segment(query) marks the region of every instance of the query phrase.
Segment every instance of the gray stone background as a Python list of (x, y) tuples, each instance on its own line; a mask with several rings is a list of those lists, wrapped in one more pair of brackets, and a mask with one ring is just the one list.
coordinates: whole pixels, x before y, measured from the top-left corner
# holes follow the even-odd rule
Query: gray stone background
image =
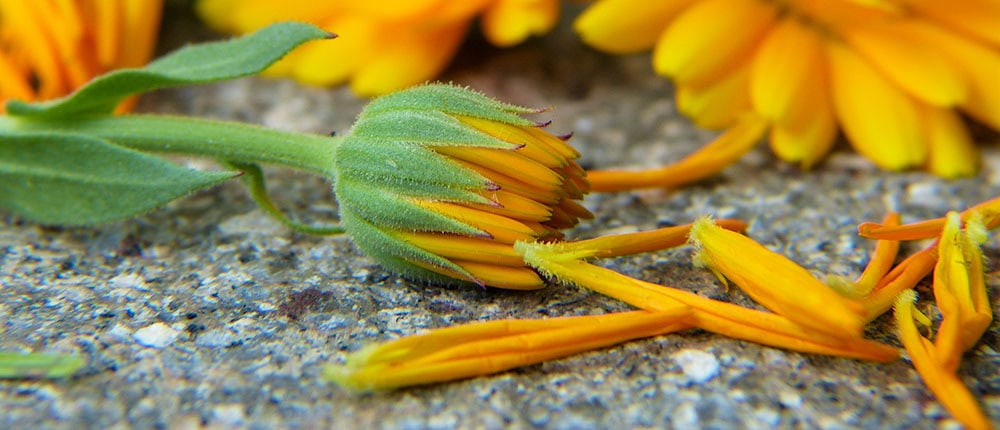
[[(0, 381), (0, 428), (612, 428), (635, 427), (674, 428), (957, 428), (906, 360), (881, 364), (782, 351), (695, 330), (643, 340), (481, 378), (372, 395), (353, 395), (319, 379), (322, 367), (367, 344), (472, 321), (607, 313), (630, 308), (620, 302), (573, 287), (555, 285), (535, 293), (423, 286), (395, 277), (358, 252), (347, 237), (321, 238), (292, 233), (259, 211), (235, 181), (183, 199), (142, 217), (92, 228), (47, 228), (0, 214), (0, 350), (73, 352), (87, 357), (88, 365), (69, 381)], [(680, 190), (591, 195), (585, 203), (598, 217), (569, 233), (574, 239), (683, 223), (705, 214), (749, 220), (749, 236), (820, 275), (858, 275), (874, 244), (854, 235), (857, 222), (880, 219), (889, 207), (902, 211), (906, 222), (936, 216), (1000, 195), (1000, 155), (993, 135), (984, 149), (984, 170), (978, 177), (948, 182), (920, 172), (885, 173), (843, 146), (813, 172), (803, 172), (774, 158), (765, 144), (715, 178)], [(648, 55), (612, 57), (589, 50), (573, 35), (566, 22), (554, 33), (511, 49), (498, 50), (473, 37), (443, 77), (517, 104), (556, 107), (546, 115), (554, 133), (573, 131), (586, 167), (654, 166), (681, 158), (713, 138), (674, 112), (670, 84), (652, 73)], [(233, 119), (317, 133), (345, 132), (364, 103), (344, 88), (312, 88), (281, 80), (246, 79), (222, 84), (160, 92), (144, 98), (141, 110)], [(754, 307), (739, 291), (725, 292), (708, 272), (692, 267), (689, 250), (681, 249), (603, 262), (631, 276)], [(309, 175), (271, 168), (270, 185), (280, 204), (302, 220), (320, 222), (334, 219), (337, 205), (327, 184)], [(995, 423), (1000, 423), (1000, 328), (995, 322), (958, 372)], [(210, 34), (177, 8), (168, 11), (163, 47)], [(995, 237), (985, 245), (994, 313), (1000, 292), (997, 272), (1000, 243)], [(871, 323), (869, 337), (897, 344), (890, 316)], [(204, 168), (204, 161), (182, 160)]]

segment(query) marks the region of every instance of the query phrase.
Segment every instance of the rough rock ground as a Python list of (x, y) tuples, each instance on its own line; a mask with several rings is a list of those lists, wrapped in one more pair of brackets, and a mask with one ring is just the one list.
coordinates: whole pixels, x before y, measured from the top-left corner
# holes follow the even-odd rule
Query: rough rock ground
[[(93, 228), (44, 228), (4, 214), (0, 219), (0, 349), (83, 353), (88, 366), (72, 380), (0, 382), (0, 428), (199, 428), (606, 428), (914, 428), (957, 427), (906, 361), (877, 364), (783, 351), (696, 331), (647, 339), (487, 377), (359, 397), (320, 380), (321, 367), (366, 344), (471, 321), (604, 313), (629, 309), (622, 303), (566, 285), (525, 293), (417, 285), (394, 276), (358, 252), (346, 237), (320, 238), (291, 233), (256, 209), (237, 183), (197, 194), (139, 218)], [(948, 182), (920, 172), (885, 173), (844, 147), (810, 173), (775, 160), (764, 145), (714, 179), (675, 191), (592, 195), (586, 203), (598, 217), (569, 234), (578, 238), (687, 222), (703, 214), (746, 219), (750, 236), (821, 275), (857, 275), (874, 244), (854, 235), (857, 222), (879, 219), (889, 207), (901, 210), (906, 221), (930, 217), (1000, 195), (1000, 152), (995, 144), (984, 148), (984, 170), (978, 177)], [(681, 157), (711, 139), (674, 112), (669, 83), (651, 73), (648, 56), (610, 57), (588, 50), (564, 25), (557, 33), (516, 48), (498, 51), (474, 40), (444, 77), (516, 104), (556, 107), (546, 115), (554, 132), (571, 132), (587, 167), (658, 165)], [(143, 110), (219, 117), (320, 133), (346, 130), (364, 103), (344, 89), (314, 89), (283, 81), (247, 79), (229, 83), (163, 92), (144, 98)], [(725, 292), (708, 272), (693, 267), (687, 249), (604, 262), (629, 275), (752, 306), (738, 291)], [(303, 220), (320, 222), (334, 218), (337, 208), (328, 184), (306, 175), (271, 168), (270, 184), (280, 203)], [(1000, 423), (1000, 326), (995, 322), (959, 371), (995, 424)], [(994, 310), (1000, 294), (1000, 242), (995, 237), (985, 245)], [(895, 343), (891, 319), (883, 317), (870, 326), (869, 336)], [(168, 27), (167, 40), (181, 39), (185, 33)]]

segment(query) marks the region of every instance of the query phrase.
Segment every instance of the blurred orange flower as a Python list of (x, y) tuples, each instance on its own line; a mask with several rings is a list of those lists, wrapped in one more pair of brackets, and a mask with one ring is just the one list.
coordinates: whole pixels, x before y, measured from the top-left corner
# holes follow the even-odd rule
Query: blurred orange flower
[(162, 0), (135, 1), (119, 0), (34, 1), (0, 0), (0, 103), (12, 98), (29, 101), (50, 99), (65, 95), (97, 75), (118, 68), (140, 66), (146, 63), (154, 53), (162, 9)]
[(349, 81), (352, 89), (359, 95), (378, 95), (430, 80), (442, 71), (456, 52), (474, 17), (479, 16), (484, 35), (494, 45), (503, 47), (517, 44), (532, 35), (545, 33), (556, 24), (559, 12), (559, 0), (475, 0), (461, 1), (427, 0), (364, 2), (352, 1), (315, 2), (296, 0), (277, 2), (264, 1), (202, 0), (196, 5), (200, 16), (211, 26), (221, 32), (239, 34), (250, 32), (270, 23), (287, 20), (310, 22), (339, 35), (337, 42), (306, 45), (298, 49), (268, 71), (272, 76), (289, 76), (301, 82), (316, 85), (334, 85)]
[[(574, 25), (587, 44), (611, 53), (629, 53), (652, 49), (655, 72), (674, 80), (678, 109), (704, 128), (725, 129), (759, 123), (767, 125), (738, 135), (740, 143), (729, 147), (746, 152), (767, 132), (772, 150), (782, 159), (809, 168), (830, 152), (840, 130), (856, 150), (882, 168), (892, 170), (921, 167), (946, 178), (973, 175), (979, 167), (978, 152), (961, 116), (966, 115), (1000, 131), (1000, 82), (995, 78), (1000, 66), (1000, 2), (981, 0), (942, 2), (907, 0), (835, 0), (818, 2), (805, 0), (679, 0), (656, 2), (599, 0), (586, 10)], [(670, 174), (651, 175), (647, 172), (642, 180), (628, 183), (628, 175), (591, 177), (596, 190), (672, 185), (684, 179), (667, 180)], [(740, 151), (721, 162), (707, 163), (690, 179), (697, 179), (718, 170), (739, 157)]]

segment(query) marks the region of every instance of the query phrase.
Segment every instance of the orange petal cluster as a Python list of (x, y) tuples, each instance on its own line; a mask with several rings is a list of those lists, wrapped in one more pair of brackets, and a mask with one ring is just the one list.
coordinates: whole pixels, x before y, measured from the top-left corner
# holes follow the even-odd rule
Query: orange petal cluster
[[(36, 1), (2, 0), (0, 4), (0, 103), (10, 99), (29, 101), (52, 99), (67, 94), (96, 76), (117, 68), (142, 66), (154, 53), (162, 9), (162, 0), (137, 1), (123, 0), (71, 0), (65, 1), (43, 0)], [(132, 103), (125, 103), (119, 110), (126, 110)]]
[[(740, 143), (732, 146), (747, 150), (766, 135), (776, 155), (806, 169), (823, 159), (841, 132), (856, 150), (881, 168), (893, 170), (921, 167), (943, 177), (970, 176), (979, 169), (979, 153), (961, 116), (967, 115), (993, 129), (1000, 130), (1000, 83), (994, 78), (1000, 67), (1000, 4), (987, 0), (958, 0), (946, 3), (914, 0), (857, 1), (765, 0), (679, 0), (638, 4), (625, 0), (598, 0), (577, 19), (574, 26), (585, 42), (610, 53), (628, 53), (653, 49), (653, 69), (675, 82), (677, 108), (706, 129), (744, 128), (749, 115), (766, 125), (750, 133), (739, 133)], [(650, 187), (670, 187), (720, 171), (726, 164), (710, 161), (701, 151), (680, 163), (696, 173), (681, 177), (665, 173), (673, 166), (647, 171), (598, 171), (591, 175), (595, 191)], [(729, 131), (719, 139), (733, 139)]]
[(266, 72), (274, 76), (288, 76), (308, 84), (325, 86), (349, 82), (354, 93), (367, 96), (382, 94), (431, 80), (445, 68), (459, 47), (474, 18), (478, 16), (483, 33), (492, 44), (503, 47), (516, 44), (531, 36), (547, 32), (556, 24), (559, 13), (559, 0), (478, 0), (458, 1), (436, 0), (399, 0), (372, 2), (339, 0), (319, 2), (296, 0), (277, 2), (258, 0), (245, 1), (227, 0), (200, 0), (197, 5), (198, 13), (209, 25), (222, 32), (242, 35), (274, 22), (290, 20), (309, 22), (339, 35), (337, 43), (308, 45), (298, 49)]

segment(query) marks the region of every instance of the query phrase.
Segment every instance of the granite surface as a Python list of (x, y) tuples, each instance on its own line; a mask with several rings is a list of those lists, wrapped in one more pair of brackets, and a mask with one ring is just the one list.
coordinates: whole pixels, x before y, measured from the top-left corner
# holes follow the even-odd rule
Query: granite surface
[[(229, 183), (173, 203), (142, 217), (92, 228), (45, 228), (0, 213), (0, 350), (72, 352), (86, 356), (89, 364), (72, 380), (0, 381), (0, 428), (626, 428), (957, 428), (906, 360), (882, 364), (781, 351), (696, 330), (637, 341), (482, 378), (372, 395), (353, 395), (319, 379), (323, 366), (366, 344), (471, 321), (606, 313), (630, 309), (627, 305), (574, 287), (554, 285), (534, 293), (418, 285), (386, 272), (356, 249), (347, 237), (319, 238), (290, 232), (257, 209), (237, 183)], [(598, 217), (568, 234), (576, 238), (683, 223), (705, 214), (748, 220), (750, 236), (816, 273), (855, 276), (863, 267), (874, 244), (854, 235), (857, 222), (880, 219), (889, 208), (903, 211), (905, 221), (937, 216), (1000, 195), (1000, 151), (995, 143), (984, 147), (984, 170), (978, 177), (948, 182), (920, 172), (883, 173), (844, 146), (811, 173), (780, 162), (763, 145), (717, 177), (680, 190), (591, 195), (585, 203)], [(668, 82), (652, 74), (648, 55), (610, 57), (588, 49), (564, 26), (556, 33), (512, 49), (497, 50), (474, 38), (443, 77), (517, 104), (556, 107), (547, 115), (554, 133), (572, 131), (586, 167), (653, 166), (678, 159), (713, 138), (675, 113)], [(364, 103), (343, 88), (318, 89), (278, 80), (248, 79), (233, 82), (157, 93), (143, 99), (142, 110), (236, 119), (281, 128), (323, 133), (346, 131)], [(626, 274), (748, 306), (753, 304), (736, 290), (726, 292), (710, 273), (692, 266), (689, 249), (681, 249), (602, 262)], [(335, 220), (337, 206), (329, 185), (314, 177), (280, 169), (268, 169), (270, 185), (280, 205), (306, 222)], [(996, 425), (1000, 423), (1000, 326), (995, 322), (958, 371)], [(995, 310), (1000, 294), (1000, 240), (986, 242), (988, 282)], [(870, 325), (869, 337), (896, 344), (891, 318), (883, 317)], [(185, 33), (168, 24), (166, 40), (182, 40)], [(203, 168), (203, 161), (179, 160)]]

